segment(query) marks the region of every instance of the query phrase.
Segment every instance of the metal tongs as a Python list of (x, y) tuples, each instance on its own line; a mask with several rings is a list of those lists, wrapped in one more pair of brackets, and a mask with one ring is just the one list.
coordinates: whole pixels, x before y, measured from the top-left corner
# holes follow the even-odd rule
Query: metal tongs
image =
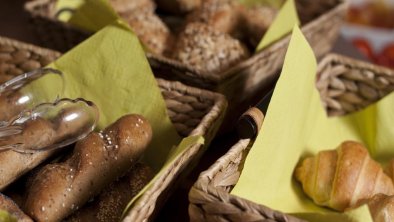
[[(58, 70), (47, 68), (43, 68), (16, 77), (0, 85), (0, 151), (5, 150), (12, 150), (23, 153), (30, 153), (55, 149), (63, 147), (73, 143), (85, 137), (94, 130), (99, 118), (98, 109), (94, 103), (80, 98), (74, 100), (65, 98), (59, 99), (63, 94), (64, 84), (63, 74)], [(35, 81), (42, 78), (46, 78), (50, 79), (52, 87), (56, 92), (43, 94), (41, 90), (34, 87)]]

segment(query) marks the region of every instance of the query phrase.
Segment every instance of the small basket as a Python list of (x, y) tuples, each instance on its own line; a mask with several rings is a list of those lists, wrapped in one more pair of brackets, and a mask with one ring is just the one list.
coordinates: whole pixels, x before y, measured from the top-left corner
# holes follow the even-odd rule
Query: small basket
[(124, 220), (128, 222), (143, 221), (149, 221), (153, 220), (154, 216), (163, 205), (165, 201), (174, 190), (181, 179), (185, 177), (190, 170), (194, 168), (203, 153), (216, 133), (223, 118), (227, 104), (225, 98), (220, 94), (184, 85), (179, 82), (171, 82), (166, 80), (158, 79), (159, 86), (166, 101), (168, 112), (179, 134), (183, 136), (202, 135), (205, 139), (205, 146), (196, 144), (191, 147), (174, 161), (170, 167), (157, 179), (150, 189), (143, 194), (138, 201), (128, 213)]
[(53, 61), (60, 56), (60, 53), (47, 49), (41, 48), (36, 46), (0, 36), (0, 82), (5, 82), (14, 77), (21, 74), (44, 66), (48, 64)]
[[(268, 88), (272, 86), (278, 77), (280, 69), (284, 61), (284, 58), (290, 38), (288, 35), (265, 49), (255, 54), (246, 60), (221, 73), (207, 73), (196, 70), (171, 59), (147, 53), (150, 64), (154, 70), (155, 75), (165, 79), (180, 81), (188, 85), (215, 91), (224, 94), (230, 102), (231, 101), (225, 123), (230, 123), (234, 120), (252, 104), (257, 102), (259, 95), (266, 93)], [(312, 0), (299, 0), (299, 14), (309, 20), (314, 19), (302, 26), (302, 30), (312, 47), (317, 57), (321, 57), (329, 51), (337, 37), (348, 4), (342, 0), (322, 0), (317, 4), (311, 4), (316, 7), (310, 7), (305, 3)], [(61, 51), (67, 50), (88, 36), (87, 33), (56, 20), (55, 15), (50, 15), (56, 0), (34, 0), (25, 5), (26, 10), (31, 14), (33, 22), (40, 36), (47, 47), (54, 48)]]
[[(235, 186), (239, 178), (243, 163), (248, 153), (251, 143), (251, 139), (242, 139), (235, 145), (223, 156), (218, 160), (207, 170), (201, 173), (198, 179), (189, 192), (189, 214), (191, 221), (203, 221), (207, 222), (214, 221), (265, 221), (288, 222), (297, 222), (302, 220), (286, 214), (271, 209), (265, 206), (257, 204), (253, 202), (230, 194), (231, 189)], [(355, 111), (372, 103), (394, 90), (394, 71), (374, 65), (348, 58), (339, 55), (331, 54), (324, 58), (319, 64), (319, 77), (316, 84), (321, 94), (322, 100), (325, 105), (330, 103), (324, 101), (335, 101), (336, 106), (327, 105), (327, 110), (333, 114), (346, 114)], [(363, 101), (344, 100), (342, 95), (351, 95), (344, 98), (358, 98)], [(344, 85), (347, 87), (341, 88), (341, 94), (333, 93), (337, 91), (338, 85)], [(365, 83), (370, 89), (367, 94), (363, 91)], [(370, 95), (378, 95), (373, 97)]]
[[(182, 137), (196, 135), (200, 135), (204, 137), (205, 141), (205, 145), (201, 145), (197, 144), (192, 146), (174, 161), (160, 177), (155, 182), (152, 187), (143, 194), (137, 204), (129, 211), (125, 221), (151, 221), (156, 213), (160, 208), (171, 193), (176, 187), (177, 183), (196, 165), (199, 159), (215, 135), (222, 121), (227, 106), (227, 102), (224, 96), (214, 92), (187, 86), (179, 82), (174, 82), (161, 79), (157, 79), (159, 87), (165, 100), (168, 113), (177, 131)], [(24, 72), (32, 70), (27, 69), (22, 69), (20, 64), (27, 62), (37, 62), (41, 68), (46, 65), (61, 55), (60, 53), (45, 49), (6, 38), (0, 37), (0, 67), (7, 65), (11, 65), (6, 72), (0, 72), (0, 84), (13, 77), (14, 73), (19, 75), (19, 68)], [(20, 54), (26, 55), (22, 61), (16, 55)], [(10, 55), (11, 59), (4, 60), (5, 55)]]

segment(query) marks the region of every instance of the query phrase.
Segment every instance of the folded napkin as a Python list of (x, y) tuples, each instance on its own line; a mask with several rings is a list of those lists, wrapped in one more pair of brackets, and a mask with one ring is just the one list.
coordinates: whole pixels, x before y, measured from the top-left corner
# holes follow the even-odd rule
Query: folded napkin
[(347, 116), (329, 118), (321, 103), (319, 93), (315, 86), (315, 81), (317, 68), (315, 56), (300, 30), (296, 26), (294, 30), (283, 68), (271, 100), (261, 131), (248, 155), (240, 178), (232, 193), (233, 194), (284, 212), (296, 215), (311, 221), (333, 221), (372, 222), (367, 206), (363, 206), (355, 210), (344, 213), (339, 213), (316, 205), (303, 192), (300, 184), (293, 178), (293, 173), (298, 163), (308, 155), (316, 155), (320, 150), (334, 149), (345, 140), (353, 140), (358, 141), (366, 145), (374, 159), (384, 164), (388, 157), (394, 157), (394, 130), (392, 126), (394, 122), (394, 115), (392, 111), (394, 104), (394, 94), (390, 94), (375, 104), (369, 106), (365, 109)]

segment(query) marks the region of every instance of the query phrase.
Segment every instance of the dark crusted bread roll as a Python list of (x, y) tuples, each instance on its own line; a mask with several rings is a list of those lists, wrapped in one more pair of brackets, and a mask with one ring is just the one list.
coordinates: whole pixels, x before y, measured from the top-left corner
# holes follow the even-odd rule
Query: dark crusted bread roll
[(66, 221), (71, 222), (83, 222), (87, 221), (106, 222), (115, 222), (120, 221), (123, 211), (132, 198), (153, 178), (153, 173), (150, 167), (141, 163), (137, 163), (125, 176), (107, 186), (94, 200), (95, 201), (89, 203), (69, 217)]
[(19, 222), (33, 222), (33, 220), (29, 217), (17, 206), (13, 200), (6, 196), (0, 193), (0, 210), (2, 210), (6, 211), (12, 216)]
[(152, 131), (149, 122), (139, 115), (127, 115), (122, 117), (103, 131), (99, 133), (92, 133), (82, 140), (77, 142), (72, 155), (63, 162), (47, 165), (41, 169), (39, 171), (32, 180), (26, 192), (27, 196), (24, 208), (26, 213), (30, 215), (35, 221), (60, 221), (85, 204), (90, 199), (100, 193), (100, 191), (112, 182), (124, 174), (135, 164), (142, 154), (151, 139)]
[(190, 23), (185, 29), (178, 38), (172, 57), (184, 64), (191, 66), (200, 71), (214, 73), (218, 73), (227, 69), (241, 61), (247, 58), (249, 54), (245, 46), (239, 41), (224, 33), (220, 32), (205, 24), (201, 23)]

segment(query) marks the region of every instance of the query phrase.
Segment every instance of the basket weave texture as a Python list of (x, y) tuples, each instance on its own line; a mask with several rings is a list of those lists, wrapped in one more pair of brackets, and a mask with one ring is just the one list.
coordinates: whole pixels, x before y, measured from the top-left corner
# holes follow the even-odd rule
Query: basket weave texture
[[(182, 136), (202, 135), (205, 139), (205, 145), (193, 145), (172, 163), (167, 169), (155, 182), (151, 188), (147, 190), (134, 207), (130, 211), (124, 221), (149, 221), (153, 219), (155, 213), (164, 203), (166, 199), (175, 188), (176, 182), (195, 166), (208, 145), (214, 137), (223, 118), (227, 105), (227, 101), (223, 95), (213, 92), (188, 86), (178, 82), (173, 82), (161, 79), (157, 79), (159, 87), (165, 100), (168, 114), (178, 133)], [(24, 72), (33, 70), (27, 68), (39, 68), (44, 66), (53, 61), (62, 54), (60, 53), (31, 45), (7, 38), (0, 37), (0, 67), (8, 66), (6, 70), (0, 72), (0, 84), (11, 78), (15, 75), (20, 73), (20, 69)], [(31, 63), (34, 62), (35, 66), (25, 68), (20, 64)], [(19, 59), (18, 55), (24, 55), (23, 60)]]
[[(229, 101), (232, 101), (228, 109), (228, 113), (227, 122), (234, 120), (254, 102), (261, 93), (265, 93), (267, 89), (273, 85), (278, 76), (283, 63), (290, 37), (291, 36), (287, 36), (278, 41), (244, 61), (220, 73), (214, 73), (202, 72), (172, 59), (147, 53), (151, 66), (154, 70), (155, 75), (165, 79), (180, 81), (188, 85), (211, 90), (224, 94)], [(302, 20), (309, 21), (303, 25), (302, 30), (308, 40), (314, 51), (316, 56), (320, 57), (327, 53), (331, 48), (338, 35), (347, 6), (346, 2), (339, 0), (298, 0), (298, 9)], [(44, 44), (48, 47), (56, 49), (61, 51), (65, 51), (88, 36), (87, 33), (56, 20), (53, 10), (56, 0), (34, 0), (25, 5), (26, 10), (31, 14), (33, 23)]]
[(17, 41), (4, 37), (0, 37), (0, 82), (4, 82), (9, 80), (17, 75), (39, 68), (48, 64), (55, 59), (60, 56), (60, 53), (54, 51), (29, 44)]
[[(250, 148), (251, 142), (248, 138), (240, 141), (235, 145), (223, 156), (212, 165), (209, 169), (201, 173), (198, 179), (189, 192), (189, 214), (191, 221), (235, 221), (246, 221), (295, 222), (302, 220), (271, 209), (267, 207), (230, 194), (231, 189), (235, 186), (239, 178), (243, 163)], [(319, 63), (318, 70), (318, 78), (316, 84), (321, 94), (323, 104), (326, 104), (327, 111), (332, 114), (341, 115), (355, 111), (366, 106), (393, 91), (394, 71), (342, 56), (333, 54), (329, 54)], [(330, 105), (331, 102), (337, 105), (335, 106)], [(340, 86), (340, 94), (337, 87)], [(368, 90), (364, 90), (367, 85)]]

